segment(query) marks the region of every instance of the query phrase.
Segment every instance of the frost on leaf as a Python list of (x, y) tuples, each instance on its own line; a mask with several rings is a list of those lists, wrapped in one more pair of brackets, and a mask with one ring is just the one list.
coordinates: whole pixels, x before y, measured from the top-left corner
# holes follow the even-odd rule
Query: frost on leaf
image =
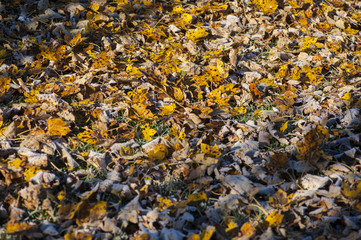
[(341, 0), (317, 1), (312, 0), (188, 1), (117, 0), (65, 1), (14, 1), (1, 1), (0, 49), (0, 189), (3, 198), (0, 207), (0, 216), (4, 238), (85, 239), (97, 238), (164, 239), (273, 239), (283, 238), (316, 239), (320, 238), (361, 239), (358, 229), (361, 212), (360, 168), (361, 90), (360, 79), (361, 67), (360, 20), (359, 1)]

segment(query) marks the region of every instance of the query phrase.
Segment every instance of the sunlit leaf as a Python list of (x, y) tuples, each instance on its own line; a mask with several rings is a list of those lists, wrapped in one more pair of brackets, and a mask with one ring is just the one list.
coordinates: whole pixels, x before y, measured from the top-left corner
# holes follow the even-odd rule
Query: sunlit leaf
[(187, 13), (183, 13), (181, 16), (181, 18), (185, 24), (190, 24), (193, 18), (193, 15)]
[(60, 191), (57, 196), (57, 199), (61, 201), (65, 198), (66, 194), (66, 192), (64, 191)]
[(192, 234), (191, 236), (186, 239), (188, 240), (201, 240), (201, 238), (199, 234)]
[(64, 121), (60, 118), (51, 118), (47, 120), (48, 126), (48, 134), (53, 135), (57, 135), (64, 136), (68, 134), (71, 130), (70, 129)]
[(206, 29), (204, 28), (195, 28), (197, 29), (192, 29), (187, 31), (187, 38), (193, 41), (194, 42), (195, 42), (209, 35), (208, 34), (208, 33)]
[(282, 65), (279, 69), (276, 75), (276, 77), (281, 77), (279, 78), (286, 77), (288, 73), (288, 65), (286, 64), (284, 65)]
[(12, 221), (7, 222), (6, 226), (5, 227), (6, 231), (8, 234), (12, 234), (22, 232), (28, 231), (32, 229), (36, 228), (36, 225), (27, 223), (25, 222), (16, 222), (12, 220)]
[(249, 86), (250, 92), (254, 98), (258, 99), (262, 97), (262, 92), (258, 90), (257, 86), (255, 82), (251, 82)]
[(98, 139), (97, 139), (95, 134), (94, 131), (88, 129), (82, 132), (78, 133), (77, 138), (78, 136), (79, 140), (84, 141), (82, 142), (88, 143), (92, 145), (96, 144), (98, 141)]
[(35, 176), (37, 173), (41, 171), (38, 167), (33, 167), (26, 169), (24, 172), (24, 180), (27, 182), (29, 182), (31, 178)]
[(157, 144), (154, 148), (154, 149), (148, 152), (148, 156), (151, 161), (157, 160), (161, 161), (159, 160), (164, 160), (168, 153), (167, 147), (163, 144)]
[(174, 98), (178, 101), (182, 101), (184, 97), (183, 93), (181, 89), (177, 87), (173, 87), (174, 93)]
[(347, 92), (349, 93), (345, 93), (342, 97), (342, 99), (347, 101), (351, 100), (351, 93)]
[(60, 61), (67, 57), (66, 50), (66, 45), (60, 45), (59, 47), (53, 48), (49, 46), (50, 47), (45, 47), (42, 52), (42, 56), (46, 59), (50, 60), (51, 61)]
[(181, 140), (185, 138), (186, 136), (185, 132), (181, 131), (183, 130), (178, 130), (174, 125), (170, 130), (169, 134), (173, 137), (176, 138), (181, 139)]
[(303, 40), (302, 44), (302, 48), (301, 46), (300, 50), (304, 50), (308, 49), (312, 47), (318, 48), (322, 48), (324, 44), (318, 43), (318, 38), (316, 37), (307, 37)]
[(268, 221), (269, 226), (274, 227), (275, 227), (281, 224), (283, 219), (284, 215), (280, 214), (276, 211), (273, 212), (267, 216), (266, 221), (267, 223)]
[(24, 161), (19, 158), (15, 158), (14, 160), (8, 161), (8, 165), (10, 168), (21, 169), (21, 167), (25, 166), (25, 161)]
[(361, 197), (361, 181), (358, 181), (357, 183), (352, 186), (347, 182), (343, 182), (342, 185), (342, 194), (346, 197), (352, 200), (352, 199), (356, 199)]
[(97, 202), (91, 207), (89, 211), (89, 215), (87, 220), (91, 221), (100, 220), (104, 218), (107, 214), (107, 202), (103, 201), (98, 201), (100, 202)]
[(280, 129), (280, 130), (283, 134), (288, 127), (288, 121), (284, 123), (283, 123)]
[(201, 240), (210, 240), (214, 233), (216, 228), (213, 226), (207, 226), (206, 230), (203, 232), (202, 232), (201, 236)]
[(234, 230), (234, 229), (238, 228), (238, 224), (235, 222), (228, 218), (226, 218), (226, 222), (227, 228), (225, 230), (227, 233)]
[(151, 137), (154, 136), (157, 132), (157, 131), (151, 128), (150, 127), (148, 123), (146, 124), (141, 127), (143, 130), (142, 129), (143, 138), (144, 140), (149, 141), (153, 138)]
[(188, 203), (192, 203), (205, 202), (207, 201), (207, 196), (205, 192), (200, 192), (198, 193), (189, 195), (187, 201)]
[(26, 93), (25, 91), (24, 96), (27, 98), (24, 101), (28, 103), (35, 103), (39, 102), (36, 96), (38, 94), (39, 94), (41, 93), (37, 90), (31, 90), (31, 92), (30, 93)]
[(158, 200), (159, 204), (158, 207), (159, 211), (163, 211), (168, 208), (174, 205), (172, 201), (169, 198), (165, 197), (158, 197), (157, 202)]
[(82, 42), (85, 38), (82, 38), (81, 36), (81, 32), (78, 32), (77, 34), (70, 39), (69, 38), (68, 44), (72, 47), (74, 47)]
[(11, 88), (10, 87), (8, 84), (11, 82), (11, 79), (7, 77), (4, 77), (0, 76), (0, 97)]
[(109, 67), (113, 65), (113, 61), (114, 53), (110, 51), (103, 51), (98, 54), (97, 55), (96, 59), (92, 66), (92, 68), (96, 69), (105, 68)]
[(232, 114), (237, 115), (242, 115), (247, 113), (247, 109), (245, 107), (241, 106), (239, 107), (234, 107), (232, 113)]
[(256, 229), (255, 228), (252, 223), (253, 222), (247, 222), (243, 224), (240, 230), (241, 230), (242, 236), (246, 237), (250, 237), (254, 234)]
[(142, 72), (136, 67), (130, 65), (126, 68), (126, 72), (131, 76), (134, 76), (140, 78), (142, 76)]
[(271, 14), (275, 12), (277, 10), (278, 6), (278, 2), (275, 0), (252, 0), (252, 1), (257, 7), (259, 9), (264, 13), (267, 14)]
[(73, 106), (79, 107), (84, 106), (96, 104), (94, 102), (89, 99), (86, 99), (78, 102), (74, 102), (70, 104)]
[(170, 104), (164, 105), (162, 109), (161, 108), (162, 112), (159, 114), (167, 116), (172, 114), (175, 110), (176, 106), (175, 103)]
[(167, 37), (164, 26), (154, 27), (146, 23), (144, 25), (144, 29), (140, 32), (144, 35), (149, 39), (155, 40), (156, 41), (160, 40), (163, 38)]

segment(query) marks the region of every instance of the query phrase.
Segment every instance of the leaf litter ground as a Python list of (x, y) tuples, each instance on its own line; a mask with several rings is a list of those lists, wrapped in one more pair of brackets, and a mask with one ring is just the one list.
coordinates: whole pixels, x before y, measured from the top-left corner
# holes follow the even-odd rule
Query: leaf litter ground
[(307, 0), (193, 1), (103, 0), (81, 1), (16, 0), (0, 2), (0, 160), (0, 216), (2, 238), (47, 239), (354, 239), (361, 238), (360, 107), (361, 6), (359, 2), (338, 0), (322, 1)]

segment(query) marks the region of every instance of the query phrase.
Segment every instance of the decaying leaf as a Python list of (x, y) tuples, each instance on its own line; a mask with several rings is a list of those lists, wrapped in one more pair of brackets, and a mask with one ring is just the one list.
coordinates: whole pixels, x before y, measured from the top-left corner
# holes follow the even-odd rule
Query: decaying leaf
[(121, 0), (57, 1), (15, 1), (0, 2), (0, 192), (0, 218), (5, 238), (44, 239), (103, 239), (118, 238), (141, 239), (284, 239), (360, 239), (361, 195), (360, 173), (361, 86), (360, 1), (342, 0), (316, 1), (312, 0), (184, 1)]

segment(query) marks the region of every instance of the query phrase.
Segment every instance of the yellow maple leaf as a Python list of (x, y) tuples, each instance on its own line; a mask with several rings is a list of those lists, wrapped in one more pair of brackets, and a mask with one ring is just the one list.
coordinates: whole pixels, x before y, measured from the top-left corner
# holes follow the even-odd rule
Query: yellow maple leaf
[(70, 39), (69, 38), (68, 44), (72, 47), (74, 47), (82, 42), (85, 38), (82, 38), (81, 36), (81, 32), (78, 32), (77, 34)]
[(184, 8), (180, 5), (176, 5), (178, 6), (173, 7), (172, 14), (179, 14), (184, 12)]
[(24, 172), (24, 178), (26, 182), (29, 182), (31, 178), (35, 176), (37, 173), (41, 171), (42, 170), (37, 167), (32, 167), (27, 169)]
[(357, 67), (353, 64), (355, 63), (349, 62), (345, 62), (340, 66), (346, 73), (351, 74), (355, 74), (359, 72), (360, 71), (360, 67), (357, 66)]
[(278, 6), (278, 2), (275, 0), (253, 0), (253, 2), (259, 10), (260, 10), (265, 14), (272, 14), (277, 10)]
[(214, 146), (210, 148), (209, 154), (214, 157), (217, 158), (221, 156), (221, 151), (220, 153), (219, 148), (217, 144), (214, 145)]
[(174, 94), (174, 98), (178, 101), (182, 101), (184, 97), (183, 93), (181, 89), (177, 87), (173, 87)]
[(342, 99), (347, 101), (351, 100), (351, 93), (347, 92), (349, 93), (345, 93), (342, 97)]
[(96, 58), (93, 64), (92, 63), (92, 68), (95, 69), (105, 68), (113, 65), (114, 64), (112, 58), (113, 60), (114, 54), (114, 53), (110, 51), (103, 51), (99, 53), (98, 53)]
[(171, 136), (175, 138), (177, 138), (183, 140), (186, 136), (185, 132), (183, 130), (179, 130), (174, 126), (173, 126), (170, 131), (169, 134)]
[(187, 240), (201, 240), (200, 235), (198, 234), (193, 234), (189, 237), (188, 238)]
[(168, 153), (168, 151), (167, 147), (163, 144), (157, 144), (154, 148), (154, 149), (148, 152), (148, 156), (151, 161), (156, 160), (160, 160), (158, 161), (165, 159)]
[(147, 106), (143, 103), (136, 103), (138, 104), (133, 104), (132, 107), (136, 112), (138, 115), (138, 117), (146, 119), (152, 119), (154, 118), (154, 114), (148, 109), (146, 109)]
[(273, 80), (269, 78), (264, 78), (259, 81), (259, 82), (266, 86), (277, 86), (277, 84), (275, 84)]
[(107, 213), (107, 208), (106, 210), (107, 205), (107, 202), (105, 201), (98, 201), (100, 202), (96, 202), (90, 209), (88, 219), (90, 221), (100, 220), (100, 219), (104, 218)]
[(289, 65), (285, 64), (281, 66), (275, 76), (281, 78), (286, 77), (288, 72), (288, 66)]
[(330, 51), (330, 52), (334, 53), (338, 53), (338, 52), (342, 51), (342, 44), (341, 46), (342, 42), (341, 41), (331, 40), (332, 41), (328, 41), (327, 44), (326, 44)]
[(214, 227), (216, 226), (207, 226), (206, 230), (203, 232), (202, 232), (201, 236), (201, 240), (210, 240), (212, 236), (213, 235), (216, 228)]
[(221, 156), (221, 151), (220, 153), (219, 148), (217, 144), (215, 144), (212, 148), (210, 145), (203, 143), (201, 143), (201, 151), (206, 154), (211, 156), (217, 158)]
[(11, 79), (7, 77), (0, 77), (0, 98), (8, 89), (9, 91), (10, 87), (8, 84), (11, 82)]
[(168, 208), (174, 205), (172, 201), (173, 200), (168, 199), (170, 198), (164, 197), (158, 197), (157, 199), (159, 203), (158, 207), (159, 211), (163, 211)]
[(168, 104), (163, 106), (162, 108), (162, 112), (160, 114), (163, 116), (168, 116), (172, 114), (175, 110), (176, 106), (175, 103), (171, 103), (173, 104)]
[(151, 137), (157, 133), (157, 131), (151, 128), (150, 127), (148, 123), (146, 124), (141, 127), (143, 130), (142, 129), (143, 138), (144, 140), (149, 141), (153, 138)]
[(25, 166), (25, 162), (19, 158), (15, 158), (14, 160), (8, 161), (8, 167), (11, 168), (19, 169), (24, 166)]
[(342, 194), (346, 197), (350, 199), (356, 199), (361, 197), (361, 181), (359, 181), (352, 187), (350, 187), (350, 184), (346, 182), (343, 182), (342, 185)]
[(283, 123), (280, 129), (280, 130), (283, 134), (288, 127), (288, 121), (284, 123)]
[(95, 103), (89, 99), (84, 99), (86, 100), (82, 100), (78, 102), (75, 102), (71, 103), (71, 106), (82, 107), (80, 106), (94, 105)]
[(301, 76), (301, 69), (297, 66), (293, 68), (293, 72), (292, 73), (289, 77), (290, 79), (295, 80), (299, 80)]
[(194, 42), (198, 41), (198, 40), (207, 36), (208, 36), (208, 33), (206, 29), (204, 28), (198, 28), (194, 29), (188, 30), (187, 34), (187, 38), (193, 41)]
[(63, 190), (59, 192), (57, 196), (57, 199), (61, 201), (65, 198), (66, 194), (67, 193)]
[(224, 62), (217, 58), (216, 61), (217, 69), (220, 74), (223, 78), (227, 78), (229, 74), (228, 75), (228, 70), (225, 66)]
[(187, 202), (190, 203), (206, 202), (207, 201), (207, 197), (206, 193), (202, 191), (202, 192), (197, 193), (193, 194), (190, 194), (188, 197)]
[(92, 3), (93, 4), (90, 4), (89, 8), (96, 12), (99, 10), (100, 6), (100, 5)]
[(140, 3), (148, 7), (152, 6), (153, 4), (153, 0), (141, 0)]
[(139, 78), (142, 76), (142, 72), (137, 67), (129, 65), (128, 67), (127, 65), (126, 72), (131, 76), (133, 76)]
[(133, 154), (133, 148), (132, 148), (129, 146), (125, 147), (123, 144), (120, 150), (120, 153), (123, 155), (127, 155), (129, 156)]
[(301, 46), (300, 50), (305, 50), (313, 46), (314, 47), (318, 48), (322, 48), (323, 46), (323, 44), (322, 43), (318, 43), (318, 38), (316, 37), (306, 37), (302, 43), (302, 48)]
[(85, 51), (89, 56), (90, 57), (93, 59), (96, 59), (97, 57), (97, 53), (94, 51), (92, 51), (93, 47), (91, 44), (90, 46), (85, 49)]
[(122, 7), (131, 3), (131, 1), (129, 0), (115, 0), (115, 2), (119, 5), (117, 6)]
[(232, 113), (232, 114), (237, 115), (242, 115), (247, 113), (247, 109), (245, 107), (241, 106), (239, 107), (234, 107)]
[(280, 214), (276, 211), (273, 212), (267, 216), (266, 221), (267, 223), (268, 221), (269, 226), (274, 227), (280, 225), (282, 222), (284, 215)]
[(225, 219), (227, 227), (225, 230), (226, 232), (227, 233), (233, 230), (238, 227), (238, 224), (235, 222), (228, 218)]
[(162, 38), (166, 38), (167, 36), (165, 32), (165, 27), (163, 26), (156, 27), (152, 27), (152, 26), (146, 23), (144, 25), (144, 29), (140, 32), (144, 35), (149, 39), (151, 39), (157, 41), (161, 40)]
[(30, 93), (25, 92), (24, 95), (27, 98), (24, 101), (31, 104), (34, 103), (35, 103), (39, 102), (36, 96), (38, 94), (39, 94), (41, 93), (37, 90), (31, 90)]
[(37, 227), (33, 224), (29, 224), (24, 222), (15, 222), (14, 220), (10, 220), (6, 225), (5, 227), (6, 231), (6, 233), (11, 234), (28, 231), (29, 230)]
[(211, 4), (211, 7), (212, 11), (216, 12), (221, 11), (227, 10), (229, 6), (227, 2), (227, 4), (219, 4), (215, 2), (215, 4), (214, 2), (212, 6)]
[(64, 136), (68, 134), (71, 131), (69, 127), (66, 126), (66, 122), (65, 122), (60, 118), (51, 118), (50, 120), (49, 118), (47, 122), (48, 126), (48, 134), (53, 135), (57, 135)]
[(183, 23), (188, 24), (190, 24), (193, 18), (193, 15), (187, 13), (183, 13), (181, 17)]
[(201, 150), (202, 152), (207, 154), (210, 150), (210, 146), (207, 144), (201, 143)]
[(247, 222), (243, 224), (240, 230), (241, 230), (242, 236), (247, 237), (251, 237), (255, 232), (255, 228), (252, 223), (253, 222)]
[(344, 30), (344, 31), (349, 34), (354, 35), (356, 35), (358, 31), (359, 30), (353, 29), (352, 30), (351, 26), (347, 26), (349, 27)]
[(78, 133), (77, 137), (83, 142), (88, 143), (93, 145), (97, 143), (98, 141), (93, 130), (90, 130), (88, 129), (83, 132), (79, 133)]
[(52, 46), (45, 47), (42, 52), (42, 56), (46, 59), (50, 60), (51, 61), (60, 61), (65, 58), (67, 57), (66, 50), (67, 50), (66, 47), (68, 46), (64, 45), (61, 45), (55, 48), (50, 47)]

